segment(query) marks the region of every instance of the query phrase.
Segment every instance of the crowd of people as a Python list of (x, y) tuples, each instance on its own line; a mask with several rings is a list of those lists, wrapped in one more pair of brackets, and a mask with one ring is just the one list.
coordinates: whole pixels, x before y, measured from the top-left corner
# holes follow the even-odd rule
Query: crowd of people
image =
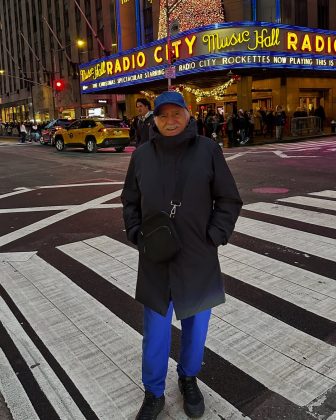
[(41, 135), (41, 131), (49, 122), (40, 123), (32, 122), (25, 122), (0, 122), (0, 135), (5, 136), (19, 136), (19, 142), (24, 143), (27, 141), (31, 142), (33, 141), (38, 142)]
[[(246, 144), (252, 144), (255, 136), (260, 136), (282, 141), (285, 129), (289, 130), (288, 125), (288, 119), (286, 113), (281, 105), (277, 105), (275, 109), (271, 108), (267, 109), (263, 107), (249, 110), (237, 109), (234, 108), (232, 112), (225, 113), (210, 108), (196, 113), (191, 118), (195, 119), (198, 134), (211, 138), (219, 143), (223, 144), (226, 137), (228, 147), (233, 147)], [(150, 101), (145, 98), (138, 98), (136, 102), (137, 115), (130, 119), (123, 115), (123, 122), (125, 126), (130, 128), (130, 135), (131, 141), (136, 147), (146, 140), (149, 134), (149, 128), (153, 123), (153, 118)], [(7, 136), (15, 136), (19, 135), (21, 142), (30, 141), (38, 141), (43, 128), (48, 122), (41, 123), (25, 122), (0, 122), (0, 135)], [(304, 108), (298, 107), (293, 114), (292, 118), (299, 118), (311, 116), (315, 116), (319, 118), (321, 131), (323, 131), (326, 118), (325, 112), (323, 106), (319, 105), (316, 109), (312, 109), (308, 111)], [(300, 128), (303, 122), (298, 122)]]

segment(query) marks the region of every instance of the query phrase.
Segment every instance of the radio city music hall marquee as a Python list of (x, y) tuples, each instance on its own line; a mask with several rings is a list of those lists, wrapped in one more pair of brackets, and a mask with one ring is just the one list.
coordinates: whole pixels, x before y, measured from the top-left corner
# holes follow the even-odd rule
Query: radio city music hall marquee
[[(336, 69), (336, 32), (294, 27), (285, 25), (265, 24), (259, 26), (244, 22), (237, 24), (221, 24), (189, 30), (171, 39), (170, 48), (176, 59), (175, 65), (176, 77), (193, 73), (215, 71), (232, 68), (236, 69), (249, 67), (330, 70)], [(164, 79), (168, 62), (169, 50), (166, 40), (160, 40), (147, 45), (143, 48), (139, 48), (84, 64), (80, 66), (81, 88), (83, 93), (95, 92), (104, 89), (110, 89)]]

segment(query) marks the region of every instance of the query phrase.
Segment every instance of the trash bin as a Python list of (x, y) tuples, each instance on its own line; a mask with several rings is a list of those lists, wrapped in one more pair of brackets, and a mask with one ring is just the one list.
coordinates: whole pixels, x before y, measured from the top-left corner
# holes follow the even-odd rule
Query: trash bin
[(336, 121), (334, 120), (332, 120), (331, 123), (331, 133), (336, 133)]

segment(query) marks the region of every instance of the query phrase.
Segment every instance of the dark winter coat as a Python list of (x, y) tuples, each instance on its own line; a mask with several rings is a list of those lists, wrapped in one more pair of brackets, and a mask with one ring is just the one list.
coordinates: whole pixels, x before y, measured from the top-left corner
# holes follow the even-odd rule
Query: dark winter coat
[(284, 126), (286, 122), (286, 113), (283, 111), (276, 111), (275, 114), (274, 119), (276, 127), (277, 126)]
[(136, 143), (136, 147), (137, 147), (146, 142), (149, 140), (149, 132), (152, 127), (154, 123), (154, 118), (153, 114), (151, 114), (143, 121), (142, 119), (138, 118), (138, 119), (135, 136)]
[(175, 188), (177, 163), (184, 150), (192, 154), (192, 159), (184, 158), (182, 162), (189, 167), (181, 205), (177, 210), (175, 224), (182, 243), (182, 251), (169, 263), (154, 264), (140, 254), (136, 295), (136, 299), (148, 307), (163, 315), (167, 312), (169, 301), (173, 301), (177, 319), (183, 319), (224, 302), (224, 291), (217, 251), (217, 247), (228, 242), (239, 214), (242, 204), (234, 179), (224, 159), (222, 151), (216, 143), (205, 137), (195, 135), (196, 123), (191, 123), (180, 135), (172, 137), (164, 137), (154, 128), (151, 132), (151, 139), (134, 152), (131, 159), (121, 198), (124, 206), (124, 218), (128, 239), (136, 244), (137, 236), (142, 219), (156, 211), (162, 210), (169, 213), (171, 208), (170, 202)]

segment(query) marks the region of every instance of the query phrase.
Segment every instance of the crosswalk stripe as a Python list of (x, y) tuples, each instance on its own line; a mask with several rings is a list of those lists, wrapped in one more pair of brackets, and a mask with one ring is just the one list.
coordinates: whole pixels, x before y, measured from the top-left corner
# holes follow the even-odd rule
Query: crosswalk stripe
[(15, 373), (12, 369), (5, 356), (2, 350), (0, 348), (0, 392), (4, 397), (7, 405), (10, 410), (12, 415), (15, 420), (40, 420), (26, 394)]
[[(23, 213), (39, 212), (52, 211), (60, 211), (69, 210), (77, 207), (77, 205), (65, 205), (61, 206), (50, 206), (32, 207), (14, 208), (10, 208), (0, 209), (0, 214)], [(94, 207), (94, 209), (102, 209), (121, 208), (123, 204), (116, 203), (114, 204), (99, 204)]]
[(336, 211), (336, 203), (335, 201), (319, 199), (317, 198), (301, 196), (292, 196), (294, 197), (290, 197), (279, 199), (277, 201), (296, 204), (302, 205), (310, 207), (315, 207), (320, 209)]
[(258, 220), (250, 219), (240, 216), (235, 227), (235, 231), (259, 239), (275, 243), (279, 245), (291, 248), (332, 261), (336, 262), (336, 240), (331, 238), (321, 236), (281, 226), (276, 225)]
[(43, 219), (10, 233), (0, 236), (0, 246), (3, 246), (14, 241), (51, 225), (65, 219), (75, 215), (79, 213), (96, 207), (96, 206), (106, 202), (120, 196), (122, 190), (119, 190), (112, 193), (96, 198), (85, 203), (74, 206), (66, 210)]
[(259, 203), (254, 203), (243, 206), (243, 209), (265, 214), (277, 216), (284, 218), (298, 221), (306, 223), (329, 228), (336, 229), (336, 216), (324, 214), (317, 212), (276, 204), (264, 202), (257, 202)]
[(336, 199), (336, 191), (330, 190), (324, 190), (326, 191), (315, 192), (309, 193), (309, 195), (313, 195), (322, 196), (322, 197)]
[[(214, 309), (207, 340), (207, 347), (255, 378), (267, 387), (299, 405), (305, 405), (336, 384), (336, 369), (334, 368), (336, 360), (336, 348), (293, 328), (274, 318), (228, 295), (226, 303)], [(92, 270), (112, 284), (134, 298), (135, 293), (138, 252), (132, 248), (108, 237), (103, 236), (58, 247), (64, 253)], [(176, 327), (180, 326), (175, 322)]]
[(228, 275), (281, 298), (296, 305), (297, 306), (330, 320), (336, 323), (336, 288), (335, 281), (326, 277), (305, 270), (248, 250), (230, 244), (219, 248), (220, 260), (220, 264), (223, 272)]
[[(101, 420), (117, 420), (134, 418), (143, 398), (141, 379), (141, 336), (130, 327), (56, 269), (34, 254), (29, 260), (3, 264), (3, 274), (0, 279), (3, 286), (37, 334), (69, 376)], [(200, 381), (198, 382), (205, 395), (207, 407), (204, 419), (211, 420), (221, 414), (224, 418), (241, 419), (246, 418), (239, 411)], [(181, 401), (176, 382), (176, 363), (170, 359), (167, 381), (165, 419), (183, 420), (188, 418), (182, 413)]]
[[(39, 368), (30, 369), (40, 387), (54, 407), (61, 419), (76, 419), (80, 420), (85, 418), (80, 411), (67, 392), (62, 384), (48, 364), (21, 326), (2, 299), (0, 297), (0, 307), (1, 321), (6, 329), (21, 355), (29, 366), (35, 366)], [(4, 389), (5, 395), (10, 390)]]

